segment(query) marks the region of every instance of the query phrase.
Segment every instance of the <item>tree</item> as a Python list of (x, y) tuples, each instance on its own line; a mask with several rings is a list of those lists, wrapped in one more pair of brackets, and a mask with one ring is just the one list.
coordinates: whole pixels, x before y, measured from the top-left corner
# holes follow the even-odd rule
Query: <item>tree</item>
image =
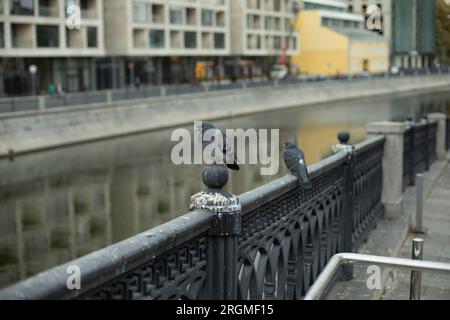
[(450, 64), (450, 5), (447, 4), (445, 0), (437, 0), (436, 15), (436, 35), (437, 33), (436, 41), (436, 45), (437, 55), (440, 60), (441, 64)]

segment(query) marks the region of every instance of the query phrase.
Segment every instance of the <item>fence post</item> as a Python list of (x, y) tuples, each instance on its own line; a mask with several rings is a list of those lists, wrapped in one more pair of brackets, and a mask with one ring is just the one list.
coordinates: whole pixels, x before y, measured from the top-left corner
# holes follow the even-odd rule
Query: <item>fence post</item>
[(443, 113), (433, 113), (428, 115), (428, 119), (432, 122), (437, 122), (436, 153), (438, 161), (439, 160), (445, 160), (446, 156), (446, 139), (447, 127), (446, 129), (447, 121), (447, 115)]
[(238, 267), (238, 241), (241, 230), (241, 208), (238, 197), (223, 190), (228, 181), (228, 169), (222, 165), (209, 165), (204, 168), (202, 175), (202, 179), (208, 189), (192, 196), (189, 210), (208, 210), (213, 216), (212, 225), (207, 235), (206, 252), (206, 295), (207, 299), (220, 300), (233, 300), (237, 299)]
[(404, 134), (406, 130), (406, 123), (386, 122), (373, 122), (375, 123), (370, 123), (365, 127), (369, 137), (380, 135), (380, 134), (385, 136), (384, 154), (383, 161), (383, 181), (382, 200), (385, 210), (385, 216), (388, 218), (393, 218), (397, 217), (402, 213), (403, 207), (403, 172), (404, 150)]
[(424, 148), (423, 148), (425, 152), (424, 158), (425, 160), (425, 170), (429, 172), (430, 166), (429, 147), (428, 143), (429, 141), (429, 121), (428, 116), (423, 116), (422, 121), (426, 124), (425, 131), (425, 135)]
[(411, 117), (407, 119), (406, 125), (410, 127), (411, 131), (410, 139), (409, 144), (410, 151), (410, 155), (409, 159), (404, 159), (404, 161), (409, 161), (409, 170), (408, 174), (409, 180), (408, 186), (414, 186), (415, 182), (415, 123), (412, 117)]
[[(353, 200), (354, 182), (353, 184), (354, 175), (355, 155), (353, 146), (349, 145), (350, 135), (348, 132), (343, 131), (338, 134), (338, 137), (340, 144), (334, 147), (334, 152), (343, 151), (347, 152), (347, 157), (344, 168), (344, 177), (343, 208), (343, 217), (341, 225), (342, 229), (341, 237), (342, 243), (340, 252), (353, 253), (353, 231), (354, 207)], [(353, 265), (342, 265), (342, 271), (341, 278), (345, 281), (349, 281), (353, 279)]]

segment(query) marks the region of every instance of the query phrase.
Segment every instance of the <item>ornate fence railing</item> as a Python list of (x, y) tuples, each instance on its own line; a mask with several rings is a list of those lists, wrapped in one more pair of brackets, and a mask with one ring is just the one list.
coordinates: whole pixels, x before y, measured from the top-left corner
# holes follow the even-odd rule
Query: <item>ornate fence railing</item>
[[(210, 210), (196, 210), (153, 229), (111, 246), (45, 272), (0, 291), (0, 299), (301, 299), (333, 255), (339, 252), (352, 252), (363, 242), (383, 211), (381, 200), (383, 146), (386, 139), (382, 136), (377, 136), (355, 146), (353, 152), (343, 151), (309, 167), (313, 190), (303, 190), (295, 177), (289, 175), (250, 191), (237, 198), (218, 189), (210, 189), (194, 197), (197, 203)], [(80, 270), (81, 288), (69, 289), (71, 270)]]
[(435, 121), (430, 123), (425, 117), (422, 122), (418, 124), (412, 123), (410, 122), (404, 134), (404, 139), (403, 184), (403, 189), (406, 189), (407, 186), (411, 186), (415, 184), (415, 180), (416, 174), (429, 170), (431, 164), (435, 161), (437, 156), (436, 147), (437, 133), (438, 125)]

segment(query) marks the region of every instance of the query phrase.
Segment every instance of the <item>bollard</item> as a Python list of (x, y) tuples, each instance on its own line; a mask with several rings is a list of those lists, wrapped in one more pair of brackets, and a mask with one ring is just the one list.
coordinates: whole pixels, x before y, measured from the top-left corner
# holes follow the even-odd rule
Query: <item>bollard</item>
[(208, 233), (206, 241), (206, 295), (208, 299), (217, 300), (237, 300), (237, 294), (238, 272), (237, 267), (238, 263), (237, 259), (238, 255), (238, 241), (241, 230), (241, 208), (238, 197), (223, 190), (228, 181), (228, 169), (222, 165), (210, 165), (205, 167), (202, 174), (202, 179), (208, 190), (193, 195), (191, 199), (190, 211), (199, 210), (208, 210), (213, 216), (212, 225)]
[(425, 170), (429, 172), (430, 166), (429, 147), (428, 143), (429, 135), (429, 119), (427, 115), (426, 115), (422, 117), (422, 122), (426, 124), (425, 131), (426, 132), (425, 135), (426, 139), (424, 149), (425, 155)]
[[(421, 288), (422, 272), (414, 271), (411, 272), (410, 293), (410, 300), (420, 300), (421, 296)], [(415, 238), (414, 240), (413, 238), (412, 253), (412, 259), (415, 260), (423, 260), (423, 254), (424, 240), (419, 238)]]
[(418, 233), (424, 233), (423, 224), (423, 210), (424, 188), (424, 175), (422, 174), (417, 174), (416, 179), (416, 223), (415, 232)]

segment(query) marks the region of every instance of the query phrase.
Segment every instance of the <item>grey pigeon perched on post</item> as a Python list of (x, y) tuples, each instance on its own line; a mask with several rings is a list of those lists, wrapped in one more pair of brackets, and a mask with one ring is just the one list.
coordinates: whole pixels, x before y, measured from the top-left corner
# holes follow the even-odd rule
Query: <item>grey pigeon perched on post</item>
[(284, 160), (287, 167), (292, 174), (298, 178), (301, 186), (305, 189), (312, 189), (312, 183), (311, 183), (307, 169), (307, 165), (305, 159), (304, 152), (297, 147), (294, 142), (289, 142), (285, 144)]
[[(231, 147), (231, 144), (228, 139), (225, 133), (219, 129), (218, 129), (211, 123), (206, 121), (202, 121), (202, 125), (200, 137), (202, 145), (202, 150), (206, 150), (204, 149), (213, 142), (209, 141), (205, 141), (204, 136), (206, 132), (210, 130), (215, 131), (214, 136), (220, 136), (223, 138), (218, 140), (218, 144), (219, 142), (218, 149), (222, 150), (223, 162), (228, 168), (239, 172), (240, 168), (237, 163), (237, 159)], [(200, 128), (195, 128), (195, 130), (200, 130)]]

